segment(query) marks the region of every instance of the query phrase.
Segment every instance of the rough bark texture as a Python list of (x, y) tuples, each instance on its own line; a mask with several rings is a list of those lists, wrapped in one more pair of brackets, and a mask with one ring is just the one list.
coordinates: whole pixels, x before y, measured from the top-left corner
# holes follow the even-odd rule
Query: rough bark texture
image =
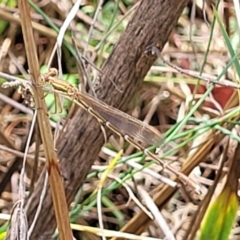
[[(122, 110), (135, 94), (155, 59), (153, 58), (148, 58), (143, 54), (147, 47), (152, 44), (158, 44), (160, 50), (162, 49), (184, 8), (189, 0), (143, 0), (134, 15), (132, 19), (106, 63), (102, 70), (103, 74), (95, 84), (94, 87), (98, 98), (106, 103)], [(83, 183), (104, 142), (103, 135), (96, 120), (83, 110), (79, 110), (71, 122), (67, 127), (57, 147), (63, 176), (68, 204), (72, 202), (77, 191)], [(36, 223), (31, 239), (49, 239), (56, 226), (50, 190), (48, 188), (38, 220)], [(45, 171), (41, 176), (37, 184), (34, 192), (27, 204), (27, 215), (30, 226), (35, 215), (44, 181)], [(118, 87), (123, 90), (121, 93), (115, 88), (109, 78), (113, 80)]]

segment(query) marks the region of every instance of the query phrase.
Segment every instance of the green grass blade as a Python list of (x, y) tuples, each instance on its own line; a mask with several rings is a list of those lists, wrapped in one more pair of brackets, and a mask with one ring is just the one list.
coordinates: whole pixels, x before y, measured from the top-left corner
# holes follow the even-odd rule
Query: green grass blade
[(228, 49), (228, 51), (232, 59), (234, 59), (234, 61), (233, 62), (237, 72), (237, 73), (240, 78), (240, 65), (236, 55), (239, 55), (237, 54), (236, 54), (232, 46), (231, 41), (228, 35), (220, 18), (216, 10), (214, 8), (213, 11), (214, 9), (214, 14), (218, 23), (220, 27), (220, 29), (224, 38), (226, 45)]
[(238, 207), (238, 199), (236, 194), (233, 190), (228, 187), (230, 186), (225, 186), (222, 192), (213, 204), (211, 205), (206, 214), (201, 227), (200, 235), (198, 239), (199, 240), (204, 240), (208, 239), (215, 240), (228, 240), (229, 238), (230, 232), (234, 223)]

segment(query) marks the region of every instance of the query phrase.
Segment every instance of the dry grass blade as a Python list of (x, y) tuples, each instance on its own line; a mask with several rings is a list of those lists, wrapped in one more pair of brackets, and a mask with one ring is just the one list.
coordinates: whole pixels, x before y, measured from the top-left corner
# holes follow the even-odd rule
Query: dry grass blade
[(53, 143), (53, 139), (51, 134), (51, 130), (49, 120), (47, 114), (47, 109), (45, 104), (43, 100), (44, 95), (42, 89), (37, 87), (39, 84), (39, 67), (34, 39), (33, 34), (30, 15), (30, 9), (27, 1), (23, 0), (19, 0), (18, 5), (20, 10), (22, 27), (29, 67), (32, 76), (33, 86), (32, 90), (35, 103), (39, 113), (37, 117), (46, 158), (51, 190), (52, 194), (53, 203), (55, 211), (57, 223), (61, 239), (72, 239), (72, 234), (69, 221), (68, 214), (68, 210), (61, 176)]

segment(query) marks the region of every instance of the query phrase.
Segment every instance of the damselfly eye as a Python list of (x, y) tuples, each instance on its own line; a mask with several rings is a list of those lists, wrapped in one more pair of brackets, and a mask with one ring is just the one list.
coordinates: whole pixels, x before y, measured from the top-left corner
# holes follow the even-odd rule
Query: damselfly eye
[(55, 68), (50, 68), (48, 74), (47, 72), (48, 76), (54, 77), (58, 76), (58, 70)]

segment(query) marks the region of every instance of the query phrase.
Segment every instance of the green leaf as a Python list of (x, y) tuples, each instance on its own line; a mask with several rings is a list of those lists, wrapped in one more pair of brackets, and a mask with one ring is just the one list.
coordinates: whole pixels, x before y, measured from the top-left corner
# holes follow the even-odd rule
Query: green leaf
[(198, 240), (205, 240), (209, 239), (214, 240), (228, 240), (232, 227), (234, 223), (238, 207), (238, 200), (237, 195), (230, 187), (226, 185), (221, 193), (216, 200), (209, 208), (203, 220)]
[[(4, 20), (0, 20), (0, 35), (5, 31), (9, 24), (9, 21)], [(17, 1), (15, 0), (8, 0), (7, 2), (5, 1), (3, 2), (7, 5), (5, 6), (11, 7), (13, 8), (17, 6)], [(2, 4), (2, 2), (4, 1), (0, 0), (0, 4)]]

